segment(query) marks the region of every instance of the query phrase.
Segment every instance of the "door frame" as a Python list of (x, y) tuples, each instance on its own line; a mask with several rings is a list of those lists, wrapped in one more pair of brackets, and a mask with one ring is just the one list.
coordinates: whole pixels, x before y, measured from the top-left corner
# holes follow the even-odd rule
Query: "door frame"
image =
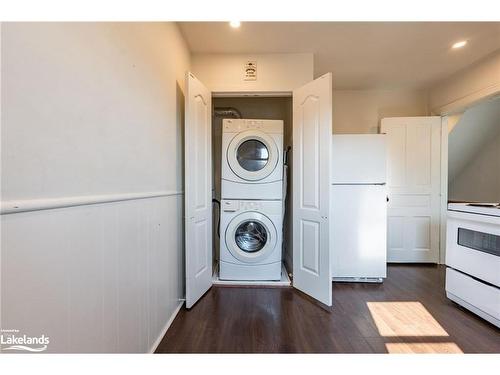
[(446, 256), (446, 223), (447, 217), (448, 195), (448, 130), (449, 116), (441, 116), (441, 150), (440, 185), (440, 219), (439, 224), (440, 224), (439, 247), (439, 264), (445, 264)]
[[(211, 91), (212, 95), (212, 106), (213, 104), (213, 99), (220, 98), (247, 98), (251, 97), (268, 98), (288, 98), (292, 101), (290, 103), (291, 107), (290, 118), (292, 122), (292, 131), (293, 129), (293, 110), (292, 106), (293, 100), (293, 90), (291, 91), (233, 91), (229, 92), (225, 91)], [(291, 267), (287, 268), (288, 263), (287, 262), (287, 258), (284, 256), (282, 260), (284, 268), (290, 273), (294, 272)], [(293, 282), (290, 278), (289, 274), (286, 274), (289, 284), (285, 286), (293, 288)], [(288, 250), (293, 251), (292, 241), (287, 240)], [(293, 236), (293, 220), (291, 220), (289, 224), (290, 232)], [(293, 255), (291, 252), (289, 259), (293, 259)], [(290, 196), (286, 197), (291, 200), (293, 198)], [(214, 126), (214, 122), (212, 120), (212, 127)], [(285, 241), (285, 236), (283, 236), (283, 241)], [(292, 205), (290, 201), (290, 209)], [(290, 171), (289, 173), (288, 177), (290, 177)], [(290, 179), (290, 186), (292, 182)]]

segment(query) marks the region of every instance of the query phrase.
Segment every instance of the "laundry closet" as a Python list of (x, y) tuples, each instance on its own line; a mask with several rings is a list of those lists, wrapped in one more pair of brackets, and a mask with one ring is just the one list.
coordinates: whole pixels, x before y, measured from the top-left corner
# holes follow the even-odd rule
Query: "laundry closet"
[(256, 284), (291, 285), (327, 305), (331, 305), (331, 285), (329, 231), (329, 215), (330, 156), (332, 125), (332, 78), (330, 73), (313, 80), (312, 54), (273, 54), (252, 56), (219, 55), (195, 56), (192, 71), (186, 76), (185, 159), (186, 304), (190, 308), (213, 284), (241, 281)]
[[(290, 196), (291, 192), (290, 177), (288, 171), (291, 167), (292, 129), (292, 97), (283, 97), (243, 96), (245, 97), (216, 97), (212, 99), (212, 131), (213, 191), (214, 202), (213, 211), (214, 283), (231, 284), (222, 280), (219, 264), (221, 260), (220, 243), (225, 240), (228, 223), (224, 221), (238, 214), (240, 205), (255, 203), (258, 206), (261, 199), (273, 208), (276, 219), (269, 223), (250, 223), (249, 225), (265, 225), (262, 241), (268, 240), (269, 230), (273, 241), (277, 241), (276, 246), (280, 247), (279, 261), (283, 260), (285, 267), (282, 277), (276, 277), (276, 270), (270, 274), (257, 273), (255, 279), (260, 274), (260, 282), (273, 279), (282, 281), (279, 285), (290, 284), (287, 275), (292, 269), (292, 256), (289, 245), (292, 241), (291, 234)], [(247, 169), (237, 170), (241, 167), (234, 161), (235, 166), (230, 166), (229, 151), (230, 145), (238, 143), (242, 152), (252, 153), (251, 147), (256, 146), (261, 148), (265, 158), (260, 165), (253, 165), (256, 161), (246, 160), (245, 168), (262, 173), (254, 178), (250, 174), (245, 181), (236, 174), (232, 175), (237, 182), (224, 180), (229, 190), (228, 194), (222, 196), (223, 164), (228, 169), (234, 168), (235, 172), (229, 169), (226, 173), (234, 173), (245, 174)], [(239, 122), (244, 126), (243, 132), (232, 133), (227, 131), (229, 126)], [(251, 273), (247, 277), (244, 273), (235, 277), (225, 277), (233, 280), (252, 280)], [(223, 145), (223, 121), (226, 126), (226, 141)], [(249, 133), (245, 138), (234, 138), (240, 133)], [(262, 211), (261, 207), (251, 207), (252, 212)], [(238, 150), (231, 149), (232, 154), (238, 158)], [(256, 250), (250, 249), (248, 256), (252, 257)], [(270, 127), (276, 127), (274, 136)], [(274, 254), (274, 260), (278, 261), (278, 254)], [(266, 222), (269, 215), (263, 212)], [(258, 243), (254, 247), (262, 251)], [(263, 179), (273, 182), (261, 183)], [(236, 204), (238, 209), (228, 206)], [(268, 264), (269, 257), (262, 262)], [(246, 129), (254, 126), (254, 131)], [(251, 264), (257, 263), (252, 259)], [(281, 274), (281, 265), (278, 272)], [(257, 268), (251, 266), (250, 270)], [(266, 138), (260, 138), (259, 134)]]

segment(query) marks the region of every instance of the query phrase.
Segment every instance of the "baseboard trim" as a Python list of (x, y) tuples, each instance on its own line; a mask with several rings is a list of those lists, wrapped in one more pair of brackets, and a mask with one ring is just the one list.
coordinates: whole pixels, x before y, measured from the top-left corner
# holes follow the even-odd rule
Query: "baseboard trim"
[(155, 353), (156, 350), (165, 335), (173, 321), (177, 315), (184, 304), (185, 300), (181, 300), (178, 305), (163, 328), (160, 333), (159, 335), (151, 347), (149, 351), (150, 355), (151, 354)]

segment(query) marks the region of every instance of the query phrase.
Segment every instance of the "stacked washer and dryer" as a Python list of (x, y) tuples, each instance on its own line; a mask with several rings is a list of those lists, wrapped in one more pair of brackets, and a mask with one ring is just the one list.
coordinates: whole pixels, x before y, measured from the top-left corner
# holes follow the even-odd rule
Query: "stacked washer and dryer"
[(228, 119), (223, 119), (222, 136), (221, 202), (219, 279), (224, 280), (281, 280), (282, 244), (282, 232), (284, 203), (283, 188), (283, 135), (284, 129), (282, 120)]

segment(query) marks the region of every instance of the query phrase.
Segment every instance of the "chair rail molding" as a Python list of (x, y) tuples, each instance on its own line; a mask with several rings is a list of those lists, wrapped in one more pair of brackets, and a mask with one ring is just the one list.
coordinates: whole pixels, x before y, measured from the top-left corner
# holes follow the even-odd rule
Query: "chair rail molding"
[(135, 193), (109, 194), (99, 195), (77, 196), (54, 198), (18, 200), (1, 201), (0, 214), (9, 214), (23, 212), (43, 210), (63, 208), (86, 205), (98, 204), (143, 199), (170, 196), (179, 196), (184, 194), (184, 191), (169, 190)]

